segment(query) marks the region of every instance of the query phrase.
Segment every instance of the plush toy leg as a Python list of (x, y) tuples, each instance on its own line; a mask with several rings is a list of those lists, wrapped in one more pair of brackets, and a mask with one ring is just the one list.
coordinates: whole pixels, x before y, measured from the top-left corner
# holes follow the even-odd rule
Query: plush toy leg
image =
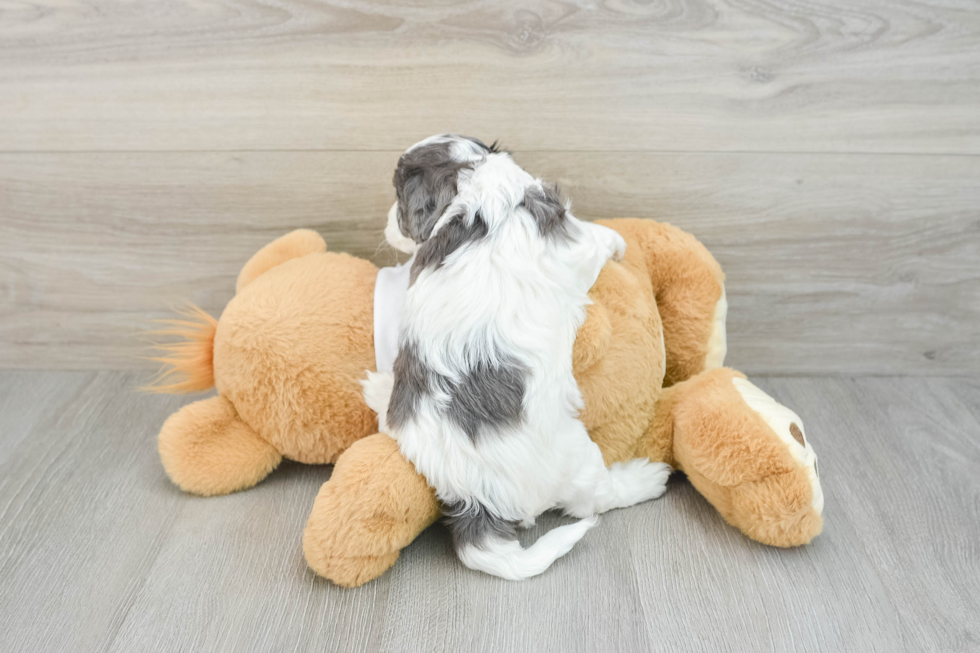
[(322, 486), (314, 503), (303, 538), (303, 547), (308, 564), (316, 573), (344, 587), (356, 587), (376, 578), (394, 564), (401, 550), (437, 519), (441, 513), (434, 493), (425, 480), (401, 454), (395, 441), (383, 434), (376, 434), (357, 441), (339, 457), (329, 480)]
[(649, 280), (649, 289), (655, 297), (662, 322), (666, 356), (665, 386), (670, 386), (705, 370), (721, 367), (727, 351), (726, 332), (727, 299), (725, 293), (723, 272), (708, 250), (693, 236), (671, 225), (648, 220), (623, 218), (599, 222), (618, 231), (628, 243), (623, 264)]
[(730, 524), (734, 525), (751, 538), (770, 545), (785, 547), (806, 544), (821, 531), (822, 525), (823, 496), (817, 472), (816, 454), (805, 438), (802, 421), (789, 409), (779, 404), (745, 379), (744, 375), (729, 369), (718, 369), (702, 373), (665, 391), (658, 404), (657, 419), (652, 427), (662, 432), (651, 433), (647, 443), (671, 442), (671, 437), (664, 437), (663, 429), (672, 431), (674, 465), (684, 471), (692, 483)]
[(186, 405), (164, 423), (158, 438), (159, 453), (165, 470), (174, 483), (187, 492), (207, 496), (226, 494), (254, 486), (275, 469), (281, 460), (279, 452), (259, 436), (240, 419), (232, 404), (225, 398), (218, 396)]

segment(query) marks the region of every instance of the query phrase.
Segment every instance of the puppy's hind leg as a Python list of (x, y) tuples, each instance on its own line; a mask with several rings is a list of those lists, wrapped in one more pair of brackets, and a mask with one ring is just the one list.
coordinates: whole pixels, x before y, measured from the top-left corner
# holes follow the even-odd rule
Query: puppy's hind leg
[(613, 509), (627, 507), (646, 501), (658, 498), (664, 494), (667, 480), (672, 471), (671, 467), (664, 463), (652, 462), (645, 458), (640, 458), (621, 463), (616, 463), (609, 467), (605, 482), (597, 490), (596, 496), (597, 512), (601, 513)]
[(666, 482), (672, 470), (669, 465), (662, 463), (654, 463), (645, 458), (631, 460), (624, 463), (616, 463), (607, 469), (602, 463), (601, 456), (596, 448), (599, 466), (589, 465), (582, 468), (582, 477), (590, 478), (591, 482), (576, 484), (575, 490), (561, 503), (561, 507), (570, 515), (578, 517), (599, 513), (618, 508), (626, 507), (662, 496), (666, 488)]

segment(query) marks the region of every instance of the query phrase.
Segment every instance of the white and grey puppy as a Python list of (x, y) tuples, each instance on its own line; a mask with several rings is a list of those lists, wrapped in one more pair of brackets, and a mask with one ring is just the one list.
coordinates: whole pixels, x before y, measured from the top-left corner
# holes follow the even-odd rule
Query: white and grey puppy
[[(614, 230), (577, 220), (560, 200), (557, 192), (518, 167), (508, 154), (474, 139), (444, 134), (417, 143), (400, 158), (394, 178), (397, 198), (386, 231), (387, 240), (398, 249), (413, 253), (410, 284), (400, 318), (399, 346), (392, 379), (376, 374), (365, 384), (365, 397), (380, 414), (382, 425), (433, 488), (442, 502), (459, 556), (466, 566), (508, 579), (521, 579), (540, 574), (568, 550), (597, 522), (596, 514), (661, 496), (671, 468), (643, 459), (608, 467), (577, 415), (584, 404), (572, 372), (572, 350), (576, 333), (586, 316), (587, 294), (609, 257), (622, 258), (626, 243)], [(514, 528), (532, 525), (538, 515), (555, 507), (582, 520), (550, 531), (525, 550), (519, 545)]]

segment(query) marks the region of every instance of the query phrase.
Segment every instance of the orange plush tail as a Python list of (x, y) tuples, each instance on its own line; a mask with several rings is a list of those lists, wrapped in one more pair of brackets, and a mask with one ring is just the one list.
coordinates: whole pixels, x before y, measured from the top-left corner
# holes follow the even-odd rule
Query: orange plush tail
[(148, 358), (164, 365), (156, 378), (141, 390), (154, 393), (179, 394), (206, 390), (214, 386), (213, 363), (213, 344), (218, 321), (193, 303), (177, 311), (184, 319), (158, 320), (165, 328), (149, 331), (148, 335), (180, 338), (175, 342), (153, 345), (162, 355)]

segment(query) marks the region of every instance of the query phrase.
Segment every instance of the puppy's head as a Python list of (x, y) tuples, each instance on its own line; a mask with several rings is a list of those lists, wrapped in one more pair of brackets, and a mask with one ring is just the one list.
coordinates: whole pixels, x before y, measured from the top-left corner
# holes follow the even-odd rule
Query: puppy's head
[(400, 157), (393, 179), (397, 200), (389, 212), (385, 235), (387, 242), (400, 251), (411, 254), (415, 252), (418, 246), (429, 238), (436, 223), (457, 196), (460, 176), (468, 174), (483, 162), (488, 155), (498, 153), (494, 145), (488, 146), (478, 139), (451, 134), (444, 134), (428, 138), (412, 146)]

